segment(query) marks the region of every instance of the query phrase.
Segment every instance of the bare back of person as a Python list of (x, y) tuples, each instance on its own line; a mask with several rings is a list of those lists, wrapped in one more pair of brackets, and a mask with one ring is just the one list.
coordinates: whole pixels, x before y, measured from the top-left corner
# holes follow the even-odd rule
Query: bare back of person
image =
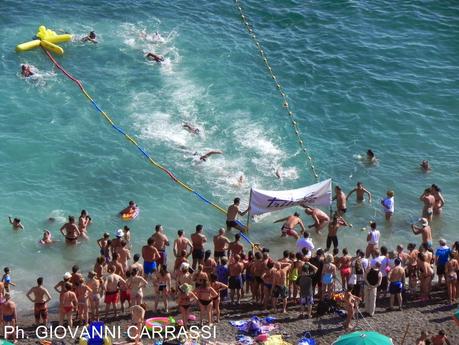
[(214, 237), (214, 251), (217, 252), (222, 252), (227, 250), (228, 249), (229, 239), (223, 235), (218, 235)]
[(228, 207), (227, 214), (227, 221), (234, 221), (236, 220), (239, 213), (239, 208), (238, 206), (233, 204)]

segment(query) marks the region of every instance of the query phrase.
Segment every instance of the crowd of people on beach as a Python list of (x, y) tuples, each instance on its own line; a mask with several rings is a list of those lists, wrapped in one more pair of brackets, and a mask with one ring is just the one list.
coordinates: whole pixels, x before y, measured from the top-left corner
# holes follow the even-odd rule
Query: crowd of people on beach
[[(293, 237), (296, 241), (295, 250), (284, 250), (282, 258), (271, 258), (269, 249), (256, 244), (247, 249), (240, 236), (247, 229), (237, 220), (251, 209), (241, 211), (239, 197), (228, 207), (226, 228), (220, 228), (212, 240), (213, 250), (208, 249), (208, 240), (202, 225), (197, 225), (194, 232), (188, 238), (183, 230), (178, 230), (176, 239), (170, 241), (161, 225), (156, 225), (154, 231), (138, 254), (132, 254), (130, 227), (118, 229), (113, 238), (107, 232), (97, 242), (101, 255), (96, 258), (94, 266), (85, 276), (75, 264), (53, 288), (59, 295), (59, 323), (72, 327), (75, 319), (81, 324), (100, 319), (99, 311), (101, 300), (105, 305), (103, 319), (107, 321), (110, 311), (115, 317), (129, 309), (136, 324), (141, 325), (147, 308), (144, 298), (144, 291), (153, 289), (153, 313), (169, 313), (169, 301), (173, 299), (186, 328), (194, 304), (198, 306), (200, 322), (211, 325), (221, 320), (221, 303), (227, 301), (237, 309), (243, 298), (250, 296), (252, 303), (260, 308), (286, 313), (290, 304), (301, 305), (300, 318), (311, 318), (314, 303), (328, 301), (338, 302), (346, 312), (344, 328), (349, 330), (355, 314), (360, 313), (359, 305), (364, 304), (363, 314), (371, 318), (379, 301), (389, 295), (389, 310), (403, 309), (403, 296), (425, 302), (429, 300), (434, 274), (438, 276), (438, 286), (446, 291), (448, 304), (455, 304), (459, 294), (458, 272), (459, 240), (448, 246), (447, 240), (439, 239), (439, 246), (435, 249), (429, 224), (432, 218), (440, 215), (445, 202), (438, 187), (434, 185), (426, 189), (419, 198), (423, 203), (422, 216), (417, 223), (411, 226), (413, 233), (421, 235), (420, 244), (408, 243), (406, 251), (402, 243), (391, 250), (380, 242), (380, 234), (376, 222), (371, 221), (366, 236), (367, 246), (351, 254), (347, 248), (339, 248), (338, 231), (340, 227), (352, 226), (344, 217), (347, 207), (346, 202), (355, 192), (357, 202), (371, 201), (372, 194), (360, 183), (346, 195), (339, 186), (335, 186), (336, 211), (331, 216), (319, 209), (304, 205), (304, 213), (312, 218), (313, 224), (305, 226), (298, 212), (275, 222), (282, 222), (281, 235)], [(10, 268), (5, 268), (0, 284), (1, 320), (4, 325), (15, 325), (17, 321), (16, 307), (9, 291), (16, 286), (12, 281)], [(43, 277), (38, 277), (36, 286), (31, 288), (25, 296), (33, 303), (36, 324), (48, 324), (48, 303), (53, 299), (45, 287)], [(75, 245), (78, 240), (87, 240), (92, 218), (83, 209), (77, 222), (72, 215), (60, 229), (67, 245)], [(313, 229), (319, 234), (324, 228), (328, 229), (325, 249), (316, 248), (307, 229)], [(394, 212), (394, 193), (389, 191), (381, 203), (386, 211), (386, 221), (390, 221)], [(54, 244), (50, 232), (45, 230), (41, 243), (45, 246)], [(25, 229), (20, 219), (9, 217), (10, 223), (15, 230)], [(132, 201), (120, 214), (135, 212), (137, 205)], [(240, 230), (231, 240), (228, 235), (233, 228)], [(167, 249), (172, 246), (173, 258), (168, 260)], [(299, 226), (301, 230), (299, 235), (294, 228)]]

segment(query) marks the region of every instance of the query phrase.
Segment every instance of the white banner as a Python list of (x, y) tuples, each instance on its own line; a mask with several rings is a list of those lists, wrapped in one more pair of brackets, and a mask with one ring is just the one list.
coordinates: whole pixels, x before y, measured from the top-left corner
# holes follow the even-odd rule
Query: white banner
[(332, 179), (329, 179), (303, 188), (291, 190), (279, 191), (272, 191), (260, 190), (252, 188), (251, 190), (250, 205), (250, 215), (256, 215), (276, 211), (298, 205), (307, 206), (330, 206), (332, 201), (331, 192)]

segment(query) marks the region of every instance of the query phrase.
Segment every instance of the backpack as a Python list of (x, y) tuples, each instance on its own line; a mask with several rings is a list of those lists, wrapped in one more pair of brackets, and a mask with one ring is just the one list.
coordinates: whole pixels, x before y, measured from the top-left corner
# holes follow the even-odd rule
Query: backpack
[(379, 278), (379, 270), (372, 268), (371, 268), (367, 275), (367, 280), (370, 285), (375, 286), (378, 284)]

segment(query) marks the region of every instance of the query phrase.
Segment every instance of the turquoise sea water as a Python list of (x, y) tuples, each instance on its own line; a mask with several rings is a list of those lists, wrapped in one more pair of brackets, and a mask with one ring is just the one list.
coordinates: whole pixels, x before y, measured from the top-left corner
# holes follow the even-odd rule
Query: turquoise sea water
[[(104, 231), (112, 232), (123, 224), (114, 215), (132, 198), (141, 206), (141, 215), (131, 225), (134, 248), (139, 248), (157, 223), (162, 223), (171, 239), (180, 227), (190, 233), (197, 223), (204, 224), (210, 237), (224, 222), (222, 215), (176, 185), (165, 174), (147, 164), (139, 153), (107, 125), (73, 83), (56, 70), (40, 50), (17, 54), (13, 47), (32, 38), (40, 24), (80, 36), (91, 30), (97, 31), (99, 44), (64, 43), (65, 54), (57, 60), (83, 83), (99, 105), (158, 161), (206, 197), (226, 207), (238, 195), (246, 206), (251, 184), (264, 189), (297, 188), (314, 182), (298, 145), (276, 89), (240, 19), (233, 1), (38, 1), (5, 1), (0, 2), (0, 165), (1, 230), (0, 266), (11, 266), (19, 303), (25, 303), (19, 293), (27, 290), (39, 274), (44, 276), (50, 288), (77, 261), (86, 273), (98, 252), (94, 241)], [(381, 222), (383, 238), (389, 245), (414, 240), (407, 222), (420, 214), (419, 194), (433, 182), (442, 188), (447, 201), (444, 216), (433, 224), (434, 236), (457, 240), (455, 218), (458, 207), (458, 162), (459, 6), (455, 1), (368, 2), (360, 1), (248, 1), (242, 3), (297, 117), (306, 146), (310, 149), (323, 179), (331, 177), (347, 191), (360, 179), (374, 195), (375, 203), (360, 207), (350, 204), (348, 216), (355, 229), (342, 231), (340, 241), (354, 250), (364, 244), (365, 236), (359, 231), (371, 218)], [(49, 249), (36, 244), (46, 227), (59, 239), (58, 229), (67, 215), (76, 215), (85, 207), (95, 220), (90, 229), (91, 243), (68, 249), (62, 242)], [(271, 222), (282, 215), (268, 215), (254, 225), (250, 238), (271, 247), (276, 254), (293, 246), (293, 240), (279, 239), (279, 227)], [(396, 213), (392, 227), (384, 227), (378, 201), (389, 188), (396, 192)], [(364, 152), (371, 147), (381, 162), (375, 167), (366, 167), (354, 157)], [(193, 154), (211, 149), (222, 149), (225, 153), (201, 165)], [(37, 79), (25, 80), (19, 74), (20, 63), (33, 64), (39, 71)], [(9, 214), (22, 218), (26, 230), (15, 234), (6, 222)], [(145, 61), (143, 55), (150, 50), (165, 56), (166, 62), (162, 66)], [(198, 125), (202, 135), (194, 137), (180, 127), (185, 120)], [(430, 159), (434, 171), (425, 175), (417, 168), (422, 159)], [(156, 30), (166, 39), (161, 44), (150, 39)], [(274, 170), (281, 166), (282, 180), (275, 179)], [(324, 246), (325, 237), (315, 237), (316, 246)], [(45, 221), (51, 216), (59, 218), (54, 225)], [(242, 187), (236, 184), (242, 173), (245, 178)]]

